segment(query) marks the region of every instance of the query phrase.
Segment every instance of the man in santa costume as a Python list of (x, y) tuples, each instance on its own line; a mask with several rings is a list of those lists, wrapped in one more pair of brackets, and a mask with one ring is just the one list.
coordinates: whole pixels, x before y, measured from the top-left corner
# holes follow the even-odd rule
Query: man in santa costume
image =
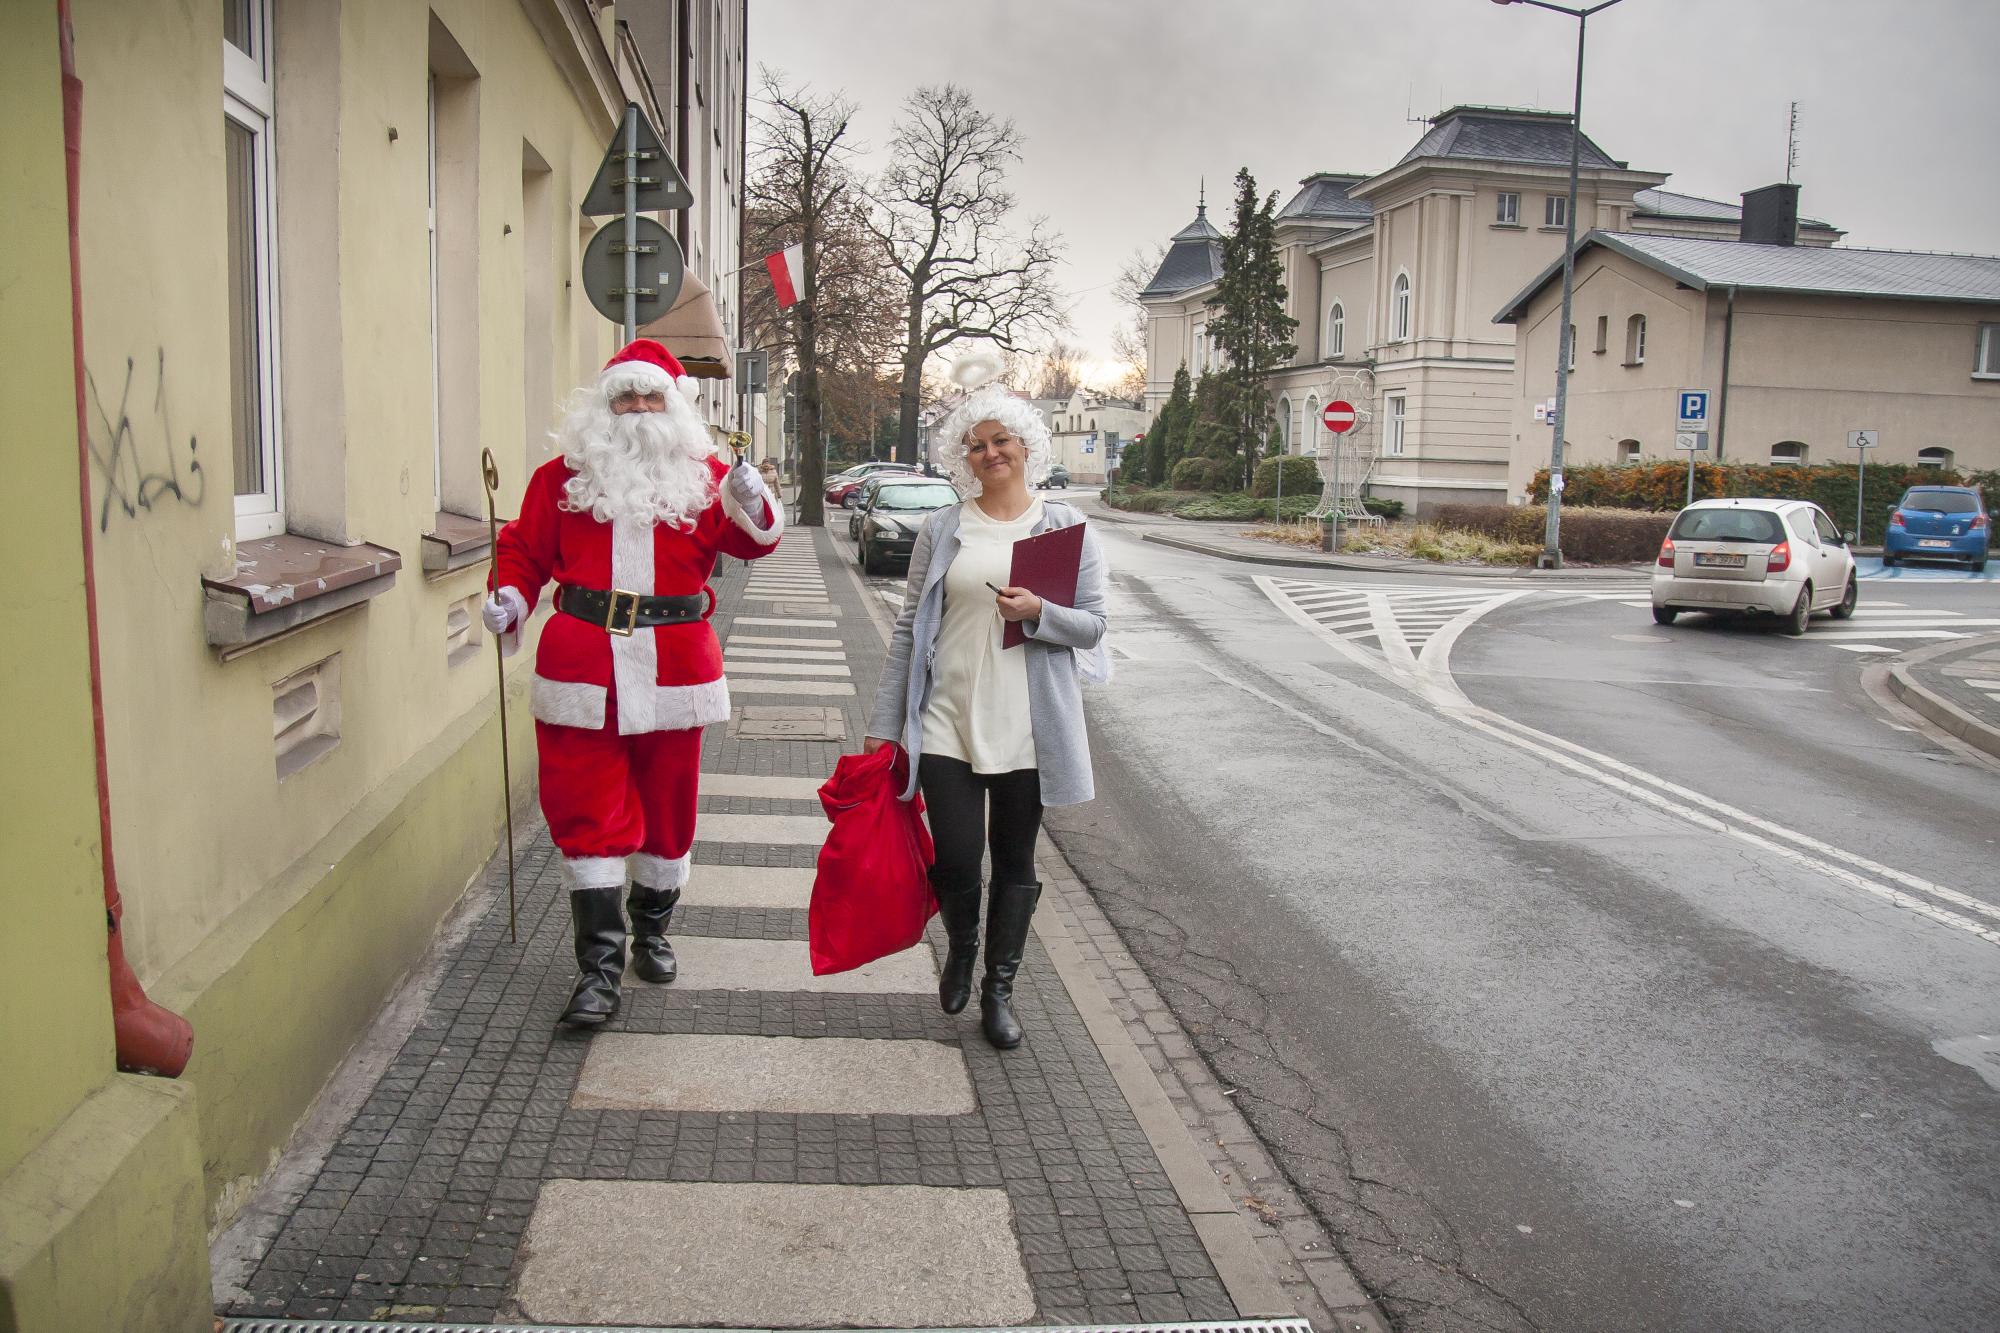
[(696, 819), (701, 727), (728, 718), (730, 707), (719, 642), (708, 621), (715, 600), (707, 585), (719, 552), (751, 560), (777, 548), (783, 513), (754, 469), (720, 461), (688, 396), (693, 387), (676, 358), (658, 342), (640, 338), (616, 354), (595, 381), (575, 394), (558, 437), (563, 451), (531, 476), (517, 518), (500, 529), (484, 621), (512, 652), (545, 584), (553, 582), (555, 614), (542, 631), (530, 697), (538, 744), (540, 797), (553, 840), (564, 858), (580, 977), (561, 1021), (581, 1026), (602, 1023), (618, 1010), (626, 940), (620, 895), (631, 915), (634, 972), (649, 982), (672, 982), (678, 970), (666, 931), (687, 879)]

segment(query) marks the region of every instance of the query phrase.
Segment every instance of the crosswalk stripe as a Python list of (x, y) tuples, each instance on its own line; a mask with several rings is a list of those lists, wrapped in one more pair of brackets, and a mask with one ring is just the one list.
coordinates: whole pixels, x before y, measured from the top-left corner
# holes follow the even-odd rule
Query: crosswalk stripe
[(842, 647), (842, 641), (838, 639), (814, 638), (793, 638), (781, 636), (769, 636), (747, 635), (733, 633), (727, 636), (727, 645), (755, 645), (778, 646), (808, 649), (838, 649)]
[(791, 627), (837, 629), (840, 622), (829, 619), (756, 617), (737, 615), (731, 623), (736, 626)]
[(749, 675), (786, 676), (849, 677), (851, 672), (848, 666), (832, 662), (750, 661), (725, 656), (724, 671)]
[(726, 646), (726, 652), (730, 658), (763, 659), (803, 662), (845, 662), (845, 654), (839, 651), (798, 650), (762, 647), (741, 646), (733, 642)]

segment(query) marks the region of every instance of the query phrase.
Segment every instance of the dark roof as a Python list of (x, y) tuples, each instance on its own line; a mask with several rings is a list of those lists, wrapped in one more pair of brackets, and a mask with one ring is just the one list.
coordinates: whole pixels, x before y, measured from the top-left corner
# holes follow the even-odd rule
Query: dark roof
[[(2000, 257), (1881, 250), (1751, 244), (1729, 239), (1702, 239), (1593, 231), (1578, 244), (1578, 254), (1595, 245), (1612, 250), (1698, 291), (1721, 287), (1762, 292), (1951, 302), (2000, 303)], [(1533, 296), (1561, 273), (1560, 259), (1537, 276), (1495, 316), (1494, 323), (1514, 323)]]
[[(1458, 106), (1439, 114), (1428, 133), (1401, 160), (1399, 165), (1421, 158), (1463, 158), (1541, 164), (1568, 164), (1571, 145), (1569, 114), (1471, 106)], [(1582, 138), (1579, 161), (1583, 169), (1623, 169), (1626, 164), (1610, 158), (1587, 135)]]
[(1290, 220), (1360, 223), (1372, 219), (1372, 203), (1348, 197), (1350, 189), (1368, 177), (1359, 174), (1317, 173), (1302, 180), (1300, 190), (1276, 215), (1275, 220), (1280, 223)]
[[(1636, 191), (1634, 198), (1637, 214), (1641, 216), (1727, 222), (1741, 222), (1741, 204), (1687, 195), (1655, 188)], [(1831, 224), (1819, 220), (1800, 217), (1799, 226), (1836, 230)]]
[(1140, 292), (1140, 296), (1167, 295), (1199, 287), (1217, 279), (1221, 273), (1221, 234), (1207, 221), (1205, 205), (1200, 206), (1193, 221), (1174, 235), (1171, 246), (1151, 281)]

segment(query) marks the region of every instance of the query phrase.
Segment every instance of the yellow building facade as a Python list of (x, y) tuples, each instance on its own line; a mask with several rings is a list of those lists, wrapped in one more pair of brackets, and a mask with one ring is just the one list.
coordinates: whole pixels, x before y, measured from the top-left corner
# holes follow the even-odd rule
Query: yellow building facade
[[(585, 299), (577, 263), (597, 224), (577, 211), (627, 99), (672, 137), (685, 88), (672, 93), (607, 5), (586, 0), (205, 0), (164, 9), (145, 0), (69, 0), (81, 118), (77, 223), (80, 299), (72, 319), (57, 2), (3, 7), (6, 253), (0, 255), (9, 449), (30, 498), (6, 534), (17, 645), (4, 662), (10, 861), (24, 915), (0, 946), (8, 1069), (0, 1117), (0, 1329), (208, 1328), (207, 1245), (272, 1162), (328, 1078), (496, 848), (504, 814), (493, 650), (478, 621), (487, 567), (481, 451), (495, 455), (503, 519), (544, 458), (560, 395), (601, 366), (618, 333)], [(116, 1073), (107, 987), (98, 797), (108, 798), (127, 956), (152, 998), (193, 1022), (194, 1058), (176, 1081)], [(703, 268), (736, 266), (741, 143), (694, 180)], [(83, 578), (85, 525), (94, 557), (107, 780), (95, 780)], [(515, 804), (533, 795), (525, 654), (509, 667)], [(743, 24), (735, 11), (701, 36), (730, 75), (740, 122)], [(69, 329), (81, 324), (82, 453)], [(732, 426), (736, 397), (718, 382), (710, 419)], [(725, 202), (702, 193), (726, 173)]]

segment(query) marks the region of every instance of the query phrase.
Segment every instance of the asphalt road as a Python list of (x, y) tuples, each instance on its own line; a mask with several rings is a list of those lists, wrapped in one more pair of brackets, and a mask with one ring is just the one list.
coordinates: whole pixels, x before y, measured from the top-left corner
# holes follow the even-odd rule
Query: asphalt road
[[(1140, 543), (1131, 529), (1100, 524), (1114, 566), (1115, 683), (1089, 692), (1099, 799), (1049, 816), (1050, 828), (1286, 1171), (1330, 1226), (1358, 1274), (1400, 1329), (1983, 1329), (2000, 1325), (2000, 891), (2000, 775), (1883, 718), (1858, 681), (1881, 650), (1934, 640), (1838, 640), (1825, 620), (1802, 642), (1691, 618), (1668, 630), (1651, 625), (1638, 585), (1542, 585), (1264, 571)], [(2000, 618), (1991, 588), (1940, 581), (1863, 585), (1882, 634), (1962, 631), (1885, 628)]]

